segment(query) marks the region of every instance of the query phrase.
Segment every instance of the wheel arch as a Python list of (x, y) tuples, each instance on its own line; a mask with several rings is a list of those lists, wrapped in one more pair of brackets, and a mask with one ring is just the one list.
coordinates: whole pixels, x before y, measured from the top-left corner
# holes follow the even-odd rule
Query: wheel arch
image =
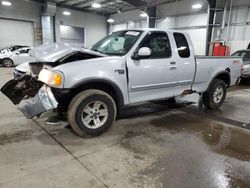
[(231, 82), (230, 69), (228, 68), (223, 71), (218, 72), (211, 80), (209, 86), (209, 88), (211, 84), (214, 79), (219, 79), (225, 82), (228, 88), (229, 86), (230, 88)]
[(122, 92), (117, 84), (110, 80), (94, 78), (95, 79), (91, 79), (83, 81), (79, 83), (73, 87), (74, 89), (72, 90), (74, 94), (75, 95), (84, 90), (91, 89), (98, 89), (103, 91), (107, 93), (113, 97), (115, 101), (117, 106), (117, 110), (123, 107), (124, 105), (124, 98)]

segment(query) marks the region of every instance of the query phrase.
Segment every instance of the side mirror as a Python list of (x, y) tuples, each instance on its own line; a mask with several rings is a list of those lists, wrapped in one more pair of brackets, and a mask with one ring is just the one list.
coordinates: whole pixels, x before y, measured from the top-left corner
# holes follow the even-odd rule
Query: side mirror
[(141, 47), (138, 51), (133, 54), (132, 59), (137, 60), (139, 60), (147, 57), (151, 55), (151, 51), (150, 48), (146, 47)]
[(138, 54), (139, 57), (147, 57), (151, 55), (151, 51), (150, 48), (146, 47), (143, 47), (139, 49)]

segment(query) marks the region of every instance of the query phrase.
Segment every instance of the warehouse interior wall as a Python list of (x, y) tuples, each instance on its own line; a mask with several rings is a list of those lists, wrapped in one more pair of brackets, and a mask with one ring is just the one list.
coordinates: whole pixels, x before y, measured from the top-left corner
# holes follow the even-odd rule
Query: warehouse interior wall
[(63, 25), (60, 25), (60, 29), (61, 41), (64, 43), (70, 44), (73, 47), (80, 48), (84, 46), (85, 44), (85, 40), (84, 36), (85, 36), (84, 32), (84, 28), (80, 27), (76, 27)]
[[(41, 16), (42, 6), (40, 3), (36, 3), (29, 1), (17, 0), (19, 1), (15, 1), (12, 6), (8, 7), (2, 6), (0, 6), (0, 18), (17, 20), (24, 21), (33, 22), (34, 24), (34, 45), (36, 46), (41, 44), (42, 42), (42, 37), (41, 20)], [(16, 32), (18, 32), (18, 28), (17, 27)]]
[(163, 19), (158, 19), (156, 22), (156, 28), (165, 29), (170, 29), (181, 30), (187, 32), (190, 36), (194, 45), (194, 48), (196, 55), (205, 55), (206, 37), (206, 31), (207, 25), (206, 27), (207, 21), (207, 13), (196, 13), (192, 15), (185, 15), (177, 16), (167, 17)]
[[(13, 3), (11, 7), (0, 6), (0, 18), (8, 19), (12, 19), (16, 20), (17, 18), (21, 21), (28, 21), (34, 23), (34, 47), (43, 44), (41, 43), (53, 42), (52, 19), (49, 19), (47, 15), (43, 15), (43, 4), (35, 2), (23, 0), (18, 0)], [(106, 17), (94, 14), (86, 13), (79, 11), (68, 9), (67, 10), (71, 12), (71, 16), (65, 16), (61, 13), (66, 9), (57, 7), (56, 10), (56, 42), (61, 42), (60, 29), (60, 25), (64, 25), (82, 28), (85, 28), (84, 33), (85, 37), (85, 42), (84, 46), (89, 47), (97, 41), (106, 35), (107, 35), (107, 28)], [(16, 30), (18, 33), (18, 28)]]
[(70, 16), (64, 16), (62, 13), (65, 9), (59, 7), (57, 8), (56, 17), (56, 41), (61, 43), (60, 25), (73, 26), (73, 27), (84, 28), (85, 38), (84, 36), (85, 42), (84, 46), (88, 48), (90, 47), (96, 42), (100, 39), (107, 35), (107, 25), (106, 18), (107, 17), (94, 14), (86, 13), (78, 11), (72, 10), (70, 10), (71, 14)]
[[(0, 6), (0, 18), (5, 19), (15, 20), (26, 21), (34, 23), (34, 46), (40, 45), (44, 42), (53, 42), (54, 34), (55, 33), (56, 42), (61, 42), (60, 25), (76, 27), (84, 29), (84, 47), (90, 47), (98, 40), (107, 34), (107, 25), (106, 18), (107, 17), (73, 10), (69, 10), (72, 14), (69, 16), (62, 15), (64, 8), (57, 7), (56, 12), (55, 25), (56, 23), (56, 31), (52, 33), (52, 22), (46, 17), (42, 17), (43, 8), (43, 4), (24, 0), (18, 0), (9, 7)], [(202, 0), (203, 8), (197, 11), (191, 10), (191, 0), (186, 0), (184, 1), (176, 1), (178, 2), (164, 4), (157, 7), (156, 24), (156, 28), (167, 29), (175, 29), (183, 30), (189, 33), (194, 44), (195, 51), (197, 55), (205, 55), (205, 49), (206, 28), (207, 20), (207, 0)], [(231, 47), (231, 53), (237, 50), (246, 48), (250, 41), (250, 37), (248, 34), (250, 31), (250, 10), (249, 6), (234, 6), (232, 12), (231, 21), (229, 28), (228, 36), (226, 37), (227, 25), (221, 36), (223, 39), (227, 40), (227, 44)], [(116, 23), (110, 25), (109, 32), (115, 31), (123, 29), (143, 28), (147, 27), (147, 19), (140, 17), (141, 10), (134, 10), (112, 15)], [(213, 33), (213, 40), (216, 40), (216, 34), (219, 27), (215, 27)], [(219, 12), (217, 17), (221, 17), (223, 12)], [(179, 8), (175, 9), (177, 5)]]
[[(0, 32), (1, 30), (0, 37), (0, 48), (8, 46), (12, 44), (16, 44), (28, 46), (34, 46), (34, 22), (24, 21), (5, 19), (1, 19), (0, 17)], [(17, 33), (17, 29), (18, 27), (18, 31)]]
[[(165, 29), (173, 29), (185, 31), (189, 33), (193, 42), (196, 55), (205, 55), (206, 39), (207, 17), (207, 7), (208, 5), (206, 0), (202, 0), (203, 8), (199, 10), (195, 11), (191, 10), (190, 3), (191, 5), (191, 0), (184, 1), (180, 1), (172, 3), (168, 3), (157, 7), (156, 10), (157, 14), (156, 19), (156, 28)], [(143, 28), (147, 27), (147, 22), (146, 18), (140, 17), (142, 10), (133, 10), (126, 12), (112, 15), (111, 17), (115, 20), (115, 24), (110, 24), (110, 32), (119, 30), (124, 29)], [(177, 9), (176, 10), (176, 6), (181, 7)], [(184, 8), (186, 7), (190, 7), (190, 9)], [(189, 13), (192, 12), (192, 14)]]
[[(228, 25), (226, 25), (225, 29), (222, 33), (221, 38), (225, 40), (227, 45), (229, 45), (232, 53), (238, 50), (245, 49), (246, 49), (250, 41), (250, 34), (249, 36), (250, 30), (250, 7), (248, 6), (242, 6), (240, 7), (233, 7), (231, 16), (231, 20), (229, 25), (228, 36), (227, 33)], [(214, 29), (213, 36), (213, 40), (216, 40), (219, 27), (215, 28)], [(222, 17), (222, 13), (218, 13), (217, 17)], [(226, 24), (227, 23), (229, 18), (227, 16), (226, 20)], [(228, 13), (229, 9), (227, 12)]]
[[(203, 8), (198, 11), (191, 10), (191, 0), (185, 1), (180, 1), (172, 3), (168, 3), (157, 7), (156, 28), (165, 29), (173, 29), (185, 31), (190, 34), (192, 41), (194, 45), (195, 53), (198, 55), (205, 55), (206, 41), (207, 27), (207, 23), (208, 17), (207, 10), (208, 6), (207, 1), (203, 1)], [(245, 49), (250, 42), (250, 6), (234, 6), (232, 11), (230, 24), (229, 25), (229, 30), (227, 38), (226, 35), (228, 26), (226, 26), (221, 36), (222, 39), (226, 41), (226, 44), (230, 46), (231, 52), (232, 53), (240, 49)], [(110, 24), (110, 32), (119, 30), (123, 29), (140, 28), (147, 27), (147, 22), (145, 18), (140, 17), (141, 10), (134, 10), (123, 13), (115, 14), (111, 16), (115, 21), (115, 24)], [(221, 11), (216, 13), (216, 17), (215, 24), (221, 24), (222, 14), (223, 16), (223, 11)], [(215, 41), (219, 27), (214, 27), (212, 37), (212, 41)], [(226, 22), (227, 24), (228, 16)], [(178, 9), (175, 7), (178, 6)], [(189, 7), (190, 9), (186, 8)]]

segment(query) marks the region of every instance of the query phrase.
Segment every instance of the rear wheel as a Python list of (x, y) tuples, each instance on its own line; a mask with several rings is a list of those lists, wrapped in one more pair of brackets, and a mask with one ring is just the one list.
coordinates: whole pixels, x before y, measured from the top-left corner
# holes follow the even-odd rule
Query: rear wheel
[(68, 110), (68, 117), (69, 123), (72, 128), (78, 135), (83, 136), (97, 136), (101, 134), (110, 128), (116, 116), (116, 105), (112, 97), (108, 94), (100, 90), (91, 89), (82, 92), (75, 96), (70, 103)]
[(12, 60), (8, 58), (6, 58), (2, 60), (2, 64), (6, 67), (12, 67), (14, 64)]
[(222, 106), (226, 97), (227, 89), (226, 84), (223, 80), (215, 79), (214, 79), (210, 85), (208, 89), (203, 95), (203, 102), (205, 106), (211, 109), (217, 109)]

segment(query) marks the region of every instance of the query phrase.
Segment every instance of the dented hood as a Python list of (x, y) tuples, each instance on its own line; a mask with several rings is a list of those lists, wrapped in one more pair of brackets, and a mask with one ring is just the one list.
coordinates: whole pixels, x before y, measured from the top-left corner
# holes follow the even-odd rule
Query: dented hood
[(94, 51), (82, 48), (74, 48), (67, 44), (61, 43), (54, 43), (50, 44), (47, 44), (36, 47), (29, 52), (30, 56), (34, 57), (37, 60), (41, 62), (55, 62), (74, 52), (79, 51), (88, 54), (90, 54), (102, 57), (102, 56), (106, 56), (105, 55)]

